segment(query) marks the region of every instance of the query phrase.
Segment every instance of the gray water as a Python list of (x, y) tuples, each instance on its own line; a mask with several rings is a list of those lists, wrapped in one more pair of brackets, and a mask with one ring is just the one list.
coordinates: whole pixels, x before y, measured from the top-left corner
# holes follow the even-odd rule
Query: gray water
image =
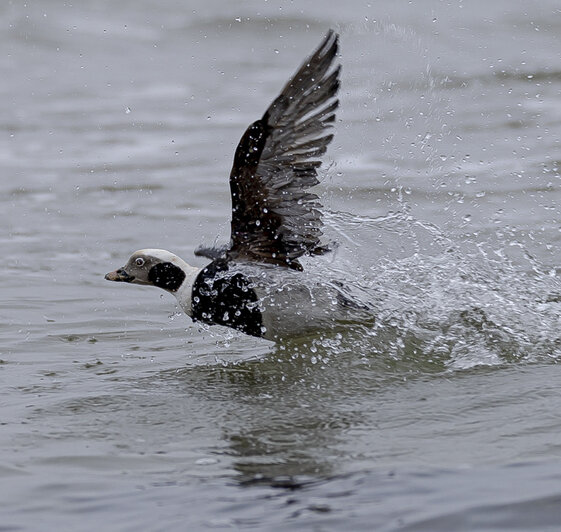
[[(473, 2), (282, 2), (84, 1), (71, 4), (53, 0), (1, 3), (0, 200), (2, 296), (0, 307), (0, 530), (253, 530), (558, 530), (561, 525), (561, 285), (559, 280), (561, 185), (561, 8), (556, 0)], [(328, 268), (360, 299), (376, 307), (376, 321), (274, 345), (219, 328), (200, 328), (179, 312), (172, 297), (156, 290), (106, 283), (103, 274), (123, 264), (133, 250), (161, 246), (202, 267), (204, 260), (192, 256), (198, 244), (227, 241), (229, 221), (228, 174), (235, 146), (245, 127), (257, 118), (330, 26), (340, 31), (343, 69), (340, 119), (318, 191), (326, 208), (327, 237), (339, 243)]]

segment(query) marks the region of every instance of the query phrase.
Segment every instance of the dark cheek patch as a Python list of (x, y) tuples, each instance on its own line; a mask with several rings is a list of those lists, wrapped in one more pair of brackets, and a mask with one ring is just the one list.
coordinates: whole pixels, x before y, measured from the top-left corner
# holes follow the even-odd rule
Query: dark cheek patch
[(178, 290), (186, 276), (184, 271), (177, 266), (169, 262), (156, 264), (149, 271), (148, 278), (151, 283), (156, 286), (173, 292)]

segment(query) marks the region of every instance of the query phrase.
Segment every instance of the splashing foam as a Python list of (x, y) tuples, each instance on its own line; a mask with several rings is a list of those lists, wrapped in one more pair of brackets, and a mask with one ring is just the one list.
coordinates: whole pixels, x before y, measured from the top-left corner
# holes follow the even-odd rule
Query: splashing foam
[[(497, 365), (517, 361), (535, 361), (558, 358), (561, 354), (561, 291), (556, 273), (537, 264), (515, 264), (503, 257), (500, 249), (495, 250), (485, 244), (469, 242), (454, 243), (432, 224), (416, 220), (405, 211), (377, 218), (371, 218), (343, 213), (327, 213), (325, 231), (340, 243), (321, 272), (324, 281), (342, 283), (347, 294), (358, 304), (368, 306), (373, 318), (344, 328), (321, 333), (300, 342), (300, 353), (305, 349), (312, 363), (324, 362), (349, 350), (367, 359), (375, 357), (388, 363), (415, 362), (453, 369), (464, 369), (484, 365)], [(375, 255), (382, 251), (383, 257)]]

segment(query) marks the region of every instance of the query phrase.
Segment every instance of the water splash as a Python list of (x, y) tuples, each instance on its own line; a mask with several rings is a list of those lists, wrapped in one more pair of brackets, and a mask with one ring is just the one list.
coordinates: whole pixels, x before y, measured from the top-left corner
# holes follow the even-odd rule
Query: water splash
[(386, 364), (410, 362), (421, 364), (433, 364), (442, 369), (463, 369), (484, 365), (492, 366), (520, 361), (557, 360), (561, 355), (561, 287), (555, 271), (541, 264), (527, 252), (523, 253), (525, 262), (509, 260), (503, 249), (484, 242), (453, 240), (432, 224), (417, 220), (405, 210), (374, 218), (338, 212), (325, 214), (326, 231), (338, 244), (322, 276), (344, 284), (346, 292), (358, 303), (370, 307), (373, 320), (350, 324), (345, 330), (324, 331), (289, 348), (295, 357), (308, 357), (312, 363), (326, 363), (334, 356), (350, 351), (360, 360), (377, 360)]

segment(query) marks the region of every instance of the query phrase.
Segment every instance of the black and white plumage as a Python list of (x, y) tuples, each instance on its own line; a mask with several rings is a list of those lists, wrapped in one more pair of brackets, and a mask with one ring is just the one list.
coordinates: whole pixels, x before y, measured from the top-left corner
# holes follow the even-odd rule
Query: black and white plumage
[(340, 66), (334, 64), (338, 50), (338, 35), (330, 30), (314, 53), (306, 60), (259, 120), (251, 124), (242, 137), (236, 150), (230, 180), (232, 204), (231, 237), (229, 245), (221, 249), (198, 248), (195, 253), (213, 260), (203, 269), (194, 268), (175, 255), (164, 250), (147, 249), (135, 252), (124, 267), (106, 275), (107, 280), (157, 286), (174, 294), (184, 311), (195, 321), (228, 326), (251, 335), (273, 339), (323, 326), (332, 318), (335, 305), (345, 307), (345, 298), (335, 289), (310, 290), (310, 284), (302, 285), (302, 257), (326, 253), (327, 249), (320, 241), (322, 234), (321, 206), (316, 195), (308, 190), (319, 182), (316, 172), (321, 165), (321, 159), (333, 137), (329, 130), (335, 120), (338, 101)]

